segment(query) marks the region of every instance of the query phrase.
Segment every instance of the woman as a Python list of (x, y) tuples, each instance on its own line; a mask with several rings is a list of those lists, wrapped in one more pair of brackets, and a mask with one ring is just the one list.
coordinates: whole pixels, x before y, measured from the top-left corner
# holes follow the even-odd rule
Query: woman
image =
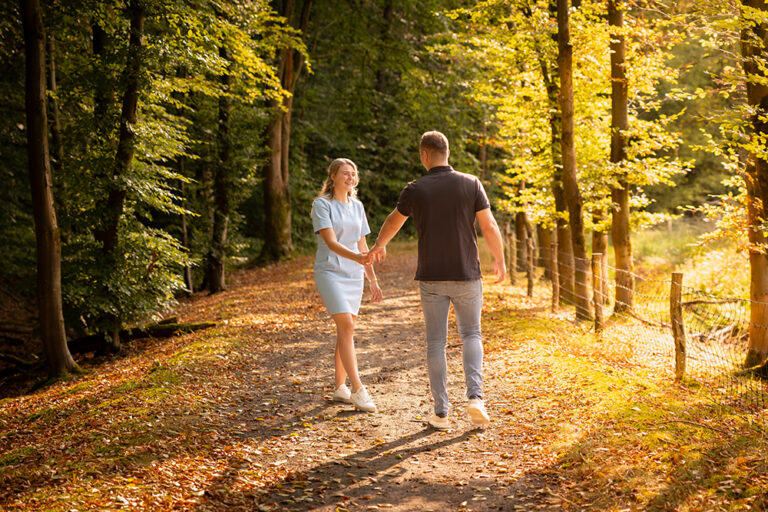
[[(376, 407), (359, 378), (353, 335), (355, 322), (364, 289), (364, 274), (369, 279), (372, 303), (380, 301), (382, 296), (372, 265), (363, 266), (368, 250), (365, 237), (370, 231), (362, 203), (356, 197), (356, 187), (359, 181), (356, 165), (351, 160), (340, 158), (333, 161), (328, 168), (328, 175), (318, 196), (313, 203), (311, 214), (318, 245), (314, 268), (315, 283), (325, 305), (336, 325), (337, 335), (335, 354), (335, 389), (333, 395), (334, 400), (354, 404), (356, 408), (368, 412), (376, 411)], [(351, 390), (345, 384), (347, 376), (350, 380)]]

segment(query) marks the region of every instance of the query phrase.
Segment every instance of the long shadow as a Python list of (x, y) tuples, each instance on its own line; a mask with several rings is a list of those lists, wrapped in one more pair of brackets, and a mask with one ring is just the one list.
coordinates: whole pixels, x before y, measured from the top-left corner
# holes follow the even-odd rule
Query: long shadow
[[(331, 504), (345, 505), (356, 500), (371, 506), (397, 502), (401, 505), (403, 500), (415, 500), (421, 503), (435, 504), (434, 510), (446, 510), (445, 506), (452, 502), (455, 508), (462, 501), (454, 483), (419, 483), (417, 492), (411, 484), (410, 491), (405, 491), (398, 480), (406, 470), (398, 467), (415, 455), (432, 451), (466, 441), (482, 430), (476, 429), (466, 431), (459, 435), (416, 446), (406, 446), (431, 436), (442, 434), (428, 426), (422, 430), (385, 443), (378, 444), (367, 449), (342, 458), (290, 473), (282, 480), (243, 498), (231, 492), (221, 491), (213, 495), (206, 494), (198, 504), (198, 510), (208, 510), (253, 499), (258, 503), (273, 510), (300, 511)], [(219, 489), (231, 489), (237, 480), (241, 468), (232, 465), (211, 487)]]

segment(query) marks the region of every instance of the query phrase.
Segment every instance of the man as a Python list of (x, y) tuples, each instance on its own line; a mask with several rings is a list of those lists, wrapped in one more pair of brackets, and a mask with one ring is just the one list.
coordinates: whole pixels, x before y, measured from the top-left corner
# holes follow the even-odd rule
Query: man
[(475, 424), (488, 424), (489, 420), (482, 396), (482, 364), (483, 352), (480, 323), (482, 304), (482, 285), (476, 233), (474, 225), (476, 219), (493, 256), (497, 282), (504, 281), (505, 269), (502, 238), (483, 187), (477, 177), (455, 171), (448, 163), (449, 149), (447, 138), (441, 132), (432, 131), (422, 134), (419, 150), (421, 163), (428, 171), (425, 176), (407, 185), (401, 193), (397, 206), (387, 218), (369, 255), (369, 261), (383, 261), (386, 256), (386, 246), (400, 229), (409, 216), (413, 217), (418, 232), (418, 263), (415, 279), (420, 281), (420, 294), (426, 327), (428, 372), (435, 410), (428, 423), (438, 429), (447, 429), (450, 424), (448, 416), (450, 405), (447, 392), (446, 338), (449, 307), (453, 304), (463, 348), (463, 359), (470, 419)]

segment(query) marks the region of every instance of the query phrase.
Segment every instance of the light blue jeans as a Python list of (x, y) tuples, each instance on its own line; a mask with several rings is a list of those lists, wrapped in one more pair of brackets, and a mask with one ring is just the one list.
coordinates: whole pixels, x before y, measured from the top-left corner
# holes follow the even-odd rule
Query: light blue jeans
[(426, 328), (427, 352), (427, 364), (431, 391), (433, 396), (435, 413), (442, 416), (448, 413), (450, 405), (447, 390), (446, 340), (449, 306), (453, 303), (460, 338), (463, 345), (463, 364), (468, 398), (482, 398), (482, 367), (483, 351), (481, 335), (481, 313), (483, 300), (481, 279), (470, 281), (420, 281), (421, 299)]

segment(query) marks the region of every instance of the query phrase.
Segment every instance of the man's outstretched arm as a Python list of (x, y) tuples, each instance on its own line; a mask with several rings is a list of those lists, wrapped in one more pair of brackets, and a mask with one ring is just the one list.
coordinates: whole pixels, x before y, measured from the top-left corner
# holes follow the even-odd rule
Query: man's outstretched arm
[(369, 262), (382, 262), (386, 257), (386, 246), (402, 227), (408, 217), (402, 214), (395, 208), (388, 216), (381, 228), (375, 244), (368, 254)]
[(497, 223), (489, 207), (476, 213), (476, 218), (478, 222), (484, 238), (489, 248), (494, 259), (494, 269), (497, 279), (497, 283), (501, 282), (505, 279), (506, 270), (503, 246), (503, 240)]

